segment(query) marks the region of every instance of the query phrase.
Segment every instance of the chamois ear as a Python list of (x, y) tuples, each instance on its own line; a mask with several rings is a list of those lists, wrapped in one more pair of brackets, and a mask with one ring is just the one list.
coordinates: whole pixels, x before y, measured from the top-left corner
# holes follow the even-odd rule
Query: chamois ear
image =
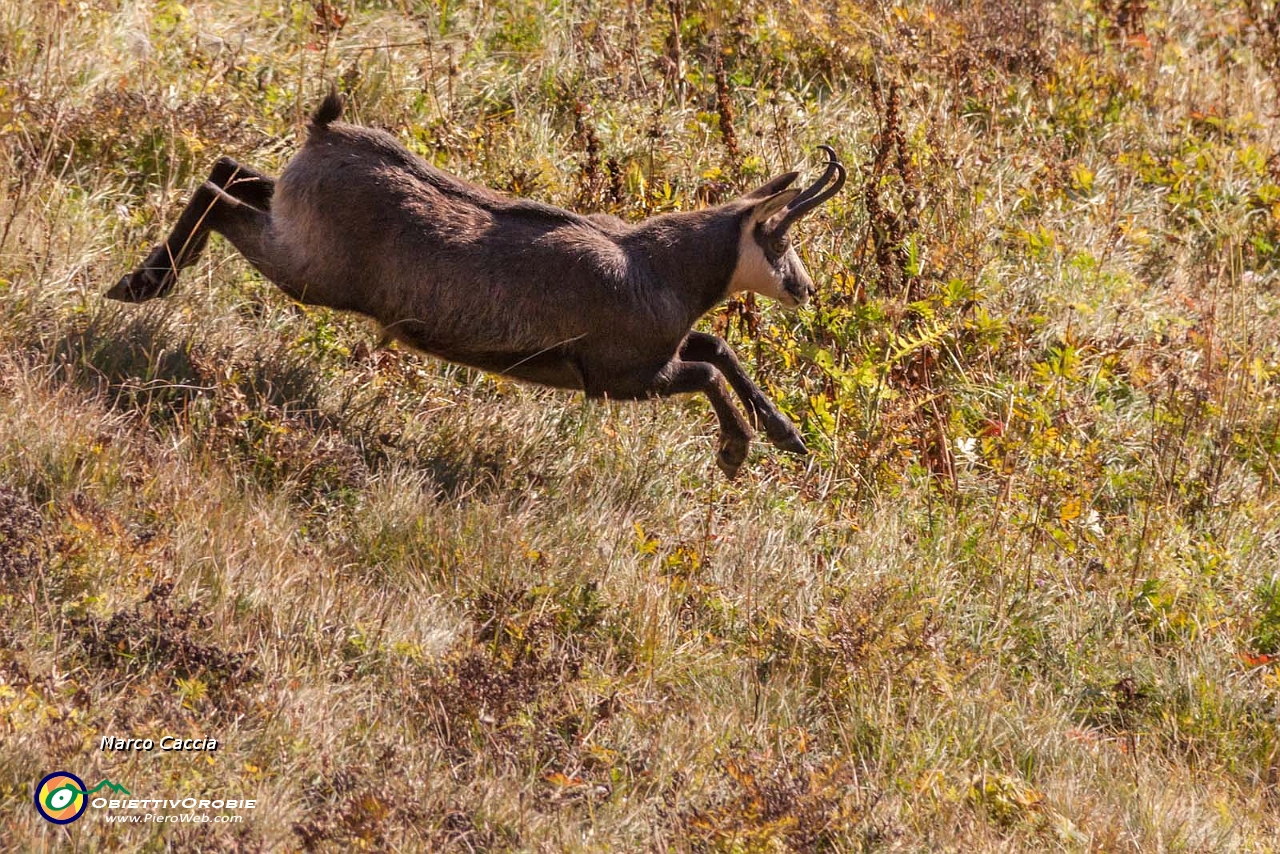
[(752, 191), (744, 195), (743, 198), (754, 200), (767, 198), (787, 188), (799, 175), (799, 171), (791, 171), (778, 176)]
[(757, 203), (751, 208), (750, 219), (754, 222), (763, 222), (769, 220), (773, 215), (781, 210), (800, 194), (799, 190), (790, 189), (778, 192)]

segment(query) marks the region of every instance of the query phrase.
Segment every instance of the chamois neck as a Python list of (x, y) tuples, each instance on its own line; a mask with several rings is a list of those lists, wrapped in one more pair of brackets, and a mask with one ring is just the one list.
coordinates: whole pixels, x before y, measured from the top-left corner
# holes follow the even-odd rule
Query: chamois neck
[(679, 212), (657, 216), (638, 224), (626, 242), (643, 253), (646, 261), (659, 278), (685, 297), (690, 316), (690, 325), (726, 297), (737, 262), (742, 211), (725, 206), (697, 211)]

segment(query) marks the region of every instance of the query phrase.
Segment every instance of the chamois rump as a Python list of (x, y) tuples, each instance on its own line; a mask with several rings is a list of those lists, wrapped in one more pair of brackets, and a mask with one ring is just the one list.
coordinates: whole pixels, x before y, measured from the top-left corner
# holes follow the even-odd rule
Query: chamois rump
[(507, 197), (436, 169), (383, 131), (338, 122), (345, 102), (332, 91), (311, 117), (307, 140), (277, 180), (223, 157), (194, 193), (169, 236), (105, 296), (135, 303), (169, 294), (180, 270), (195, 263), (212, 230), (223, 235), (266, 277), (296, 301), (364, 314), (381, 324), (385, 335), (437, 357), (522, 380), (614, 399), (639, 399), (695, 392), (706, 393), (719, 420), (718, 466), (732, 479), (746, 458), (752, 428), (731, 399), (725, 381), (743, 402), (751, 423), (783, 451), (808, 453), (798, 431), (746, 374), (731, 348), (718, 336), (691, 330), (700, 317), (730, 294), (751, 290), (793, 307), (804, 304), (815, 286), (788, 238), (789, 227), (841, 190), (847, 174), (832, 149), (822, 146), (829, 160), (821, 178), (802, 192), (790, 187), (799, 174), (791, 171), (728, 203), (702, 210), (664, 214), (633, 224), (606, 215), (583, 216), (539, 202)]

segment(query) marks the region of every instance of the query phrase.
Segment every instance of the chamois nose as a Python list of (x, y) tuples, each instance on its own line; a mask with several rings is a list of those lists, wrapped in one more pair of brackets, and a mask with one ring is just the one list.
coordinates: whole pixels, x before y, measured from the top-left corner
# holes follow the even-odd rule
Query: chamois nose
[(810, 295), (809, 291), (787, 286), (779, 297), (779, 301), (785, 308), (794, 309), (804, 306), (808, 301)]
[(804, 306), (815, 291), (814, 283), (805, 271), (799, 271), (793, 277), (792, 281), (788, 282), (786, 290), (789, 296), (793, 298), (795, 307)]

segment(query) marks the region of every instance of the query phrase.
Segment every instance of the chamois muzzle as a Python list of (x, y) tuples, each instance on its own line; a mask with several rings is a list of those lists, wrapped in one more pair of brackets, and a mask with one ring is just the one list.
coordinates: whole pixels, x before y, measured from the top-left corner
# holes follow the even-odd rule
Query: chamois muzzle
[[(826, 145), (819, 145), (819, 149), (826, 153), (828, 158), (825, 172), (816, 182), (796, 196), (781, 213), (777, 224), (772, 227), (772, 234), (781, 236), (798, 220), (838, 193), (844, 186), (847, 175), (844, 165), (840, 162), (834, 149)], [(835, 181), (831, 183), (834, 175)]]

